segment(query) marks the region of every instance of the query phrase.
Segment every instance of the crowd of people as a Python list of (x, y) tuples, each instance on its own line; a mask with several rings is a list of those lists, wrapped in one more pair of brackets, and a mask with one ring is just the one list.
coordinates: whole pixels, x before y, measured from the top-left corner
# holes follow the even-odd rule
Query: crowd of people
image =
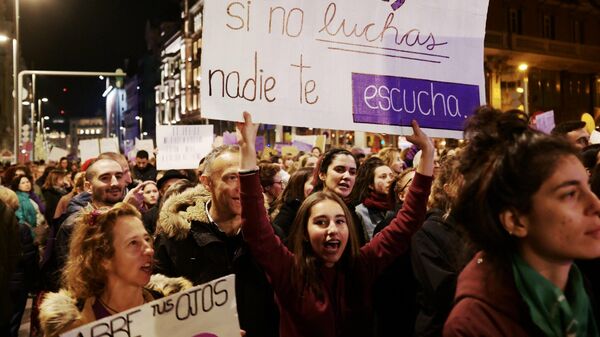
[(226, 275), (234, 274), (240, 333), (246, 336), (598, 336), (600, 277), (600, 145), (590, 145), (584, 122), (559, 123), (550, 135), (537, 131), (521, 111), (502, 112), (484, 105), (466, 121), (463, 142), (441, 149), (413, 122), (413, 134), (405, 138), (414, 146), (405, 149), (385, 148), (369, 155), (345, 148), (315, 149), (295, 156), (285, 153), (260, 160), (254, 146), (258, 127), (247, 112), (239, 126), (240, 144), (216, 147), (194, 170), (157, 171), (148, 152), (139, 150), (134, 162), (117, 153), (104, 153), (81, 164), (63, 158), (57, 163), (32, 163), (3, 167), (0, 173), (0, 239), (1, 335), (17, 336), (28, 297), (33, 299), (30, 336), (55, 336), (82, 325)]

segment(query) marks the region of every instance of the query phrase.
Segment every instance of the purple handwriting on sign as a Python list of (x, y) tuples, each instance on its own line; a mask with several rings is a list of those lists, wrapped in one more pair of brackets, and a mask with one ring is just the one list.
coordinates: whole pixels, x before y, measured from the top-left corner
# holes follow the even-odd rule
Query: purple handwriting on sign
[(475, 85), (431, 81), (422, 79), (416, 79), (391, 76), (352, 73), (353, 99), (353, 122), (361, 123), (406, 126), (410, 126), (411, 120), (416, 119), (422, 127), (435, 129), (456, 130), (463, 130), (465, 119), (473, 113), (480, 104), (479, 87)]
[(391, 4), (391, 6), (394, 11), (398, 9), (404, 4), (406, 0), (396, 0), (395, 2)]

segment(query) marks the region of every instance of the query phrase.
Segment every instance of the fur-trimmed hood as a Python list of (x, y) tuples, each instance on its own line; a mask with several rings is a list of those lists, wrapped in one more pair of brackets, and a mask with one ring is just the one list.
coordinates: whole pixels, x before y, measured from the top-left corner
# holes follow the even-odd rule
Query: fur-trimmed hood
[[(47, 293), (41, 303), (39, 316), (41, 327), (45, 337), (54, 337), (60, 334), (87, 323), (94, 321), (93, 313), (86, 310), (89, 303), (85, 304), (84, 308), (80, 309), (78, 306), (78, 300), (73, 297), (67, 290), (62, 289), (57, 293)], [(159, 274), (151, 276), (150, 282), (144, 287), (167, 296), (192, 287), (192, 283), (183, 277), (175, 278), (169, 278)]]
[(211, 193), (202, 185), (200, 184), (195, 187), (187, 190), (182, 193), (173, 195), (166, 200), (162, 207), (160, 212), (156, 230), (156, 234), (162, 234), (169, 238), (174, 238), (178, 240), (184, 239), (188, 234), (191, 228), (191, 221), (210, 222), (206, 210), (206, 205), (211, 199)]

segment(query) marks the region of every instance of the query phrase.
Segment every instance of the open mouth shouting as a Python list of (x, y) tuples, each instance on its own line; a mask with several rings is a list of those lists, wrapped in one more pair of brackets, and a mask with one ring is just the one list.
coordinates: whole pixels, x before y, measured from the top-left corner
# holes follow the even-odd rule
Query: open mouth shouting
[(152, 273), (153, 266), (152, 263), (149, 262), (145, 264), (140, 268), (143, 272), (148, 274), (151, 275)]
[(336, 254), (338, 251), (341, 245), (341, 241), (339, 240), (327, 240), (323, 245), (323, 249), (325, 253), (334, 254)]

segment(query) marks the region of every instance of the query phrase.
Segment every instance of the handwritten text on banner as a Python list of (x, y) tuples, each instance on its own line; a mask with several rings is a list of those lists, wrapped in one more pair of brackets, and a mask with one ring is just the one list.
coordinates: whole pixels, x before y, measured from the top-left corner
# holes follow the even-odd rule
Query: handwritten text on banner
[(259, 123), (391, 133), (408, 133), (411, 119), (416, 119), (429, 130), (432, 136), (459, 136), (466, 117), (472, 114), (475, 108), (486, 101), (483, 68), (483, 46), (488, 0), (408, 0), (400, 2), (353, 0), (316, 0), (312, 1), (280, 0), (254, 2), (240, 1), (205, 0), (204, 11), (201, 88), (202, 92), (202, 113), (204, 117), (240, 121), (242, 111), (248, 110)]
[(65, 333), (61, 337), (137, 336), (142, 337), (205, 336), (232, 337), (240, 337), (240, 330), (237, 314), (235, 292), (235, 275), (229, 275), (175, 294), (91, 323)]

